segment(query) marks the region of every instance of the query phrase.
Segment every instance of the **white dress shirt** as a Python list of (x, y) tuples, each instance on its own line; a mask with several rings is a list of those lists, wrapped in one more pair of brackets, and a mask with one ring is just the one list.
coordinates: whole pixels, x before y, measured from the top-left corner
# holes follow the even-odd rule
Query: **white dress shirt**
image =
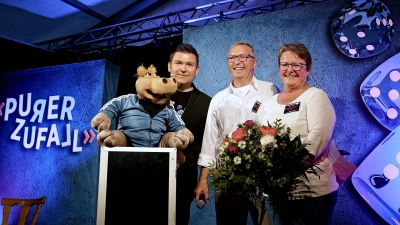
[(229, 134), (236, 130), (238, 124), (243, 123), (247, 120), (254, 120), (257, 112), (262, 102), (277, 93), (274, 83), (258, 80), (253, 76), (252, 82), (248, 85), (244, 87), (238, 88), (233, 87), (232, 83), (225, 89), (217, 93), (212, 99), (209, 107), (201, 151), (198, 161), (198, 165), (205, 167), (210, 167), (210, 164), (218, 159), (218, 148), (223, 139)]

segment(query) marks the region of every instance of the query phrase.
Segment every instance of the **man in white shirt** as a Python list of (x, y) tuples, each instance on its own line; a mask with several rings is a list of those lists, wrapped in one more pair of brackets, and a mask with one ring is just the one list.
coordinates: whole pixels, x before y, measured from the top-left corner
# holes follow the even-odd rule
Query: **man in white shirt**
[[(227, 57), (229, 70), (232, 78), (230, 86), (216, 94), (212, 99), (208, 111), (201, 152), (198, 161), (198, 165), (202, 167), (200, 174), (199, 182), (195, 190), (197, 202), (203, 193), (207, 203), (209, 199), (208, 178), (211, 163), (216, 161), (218, 156), (218, 148), (223, 138), (232, 132), (237, 129), (237, 124), (245, 122), (247, 120), (254, 120), (258, 109), (263, 101), (277, 93), (276, 87), (273, 83), (257, 80), (254, 76), (254, 72), (257, 62), (253, 47), (249, 44), (245, 42), (236, 42), (231, 47)], [(254, 204), (246, 204), (250, 207), (244, 209), (235, 207), (235, 203), (221, 204), (227, 200), (222, 200), (220, 195), (216, 191), (216, 210), (217, 224), (247, 224), (247, 219), (248, 211), (250, 211), (254, 225), (268, 224), (268, 219), (265, 212), (259, 212)], [(263, 204), (262, 197), (259, 204)], [(233, 200), (235, 201), (244, 201), (243, 200)]]

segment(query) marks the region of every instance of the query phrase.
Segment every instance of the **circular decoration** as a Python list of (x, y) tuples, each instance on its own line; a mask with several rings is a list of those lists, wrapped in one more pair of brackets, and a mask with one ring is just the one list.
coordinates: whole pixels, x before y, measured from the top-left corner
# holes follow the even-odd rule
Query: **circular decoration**
[(336, 14), (333, 19), (331, 26), (332, 36), (335, 44), (339, 49), (343, 53), (347, 56), (353, 58), (366, 58), (383, 52), (389, 45), (391, 43), (394, 31), (392, 18), (389, 10), (384, 3), (378, 0), (359, 0), (353, 2)]

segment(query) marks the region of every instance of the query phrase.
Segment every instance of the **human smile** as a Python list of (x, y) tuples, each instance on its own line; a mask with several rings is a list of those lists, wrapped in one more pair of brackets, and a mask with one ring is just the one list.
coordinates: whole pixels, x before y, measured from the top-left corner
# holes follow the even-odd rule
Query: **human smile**
[(291, 78), (297, 78), (300, 76), (296, 75), (286, 75), (285, 73), (284, 77)]

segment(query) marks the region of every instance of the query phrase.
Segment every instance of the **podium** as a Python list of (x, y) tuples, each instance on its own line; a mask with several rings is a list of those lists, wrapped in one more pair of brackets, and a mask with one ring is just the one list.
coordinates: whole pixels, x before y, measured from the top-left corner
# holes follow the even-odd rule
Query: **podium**
[(122, 222), (126, 224), (146, 224), (175, 225), (176, 195), (176, 148), (153, 148), (131, 147), (101, 147), (100, 156), (99, 179), (97, 215), (97, 225), (104, 225), (117, 224)]

